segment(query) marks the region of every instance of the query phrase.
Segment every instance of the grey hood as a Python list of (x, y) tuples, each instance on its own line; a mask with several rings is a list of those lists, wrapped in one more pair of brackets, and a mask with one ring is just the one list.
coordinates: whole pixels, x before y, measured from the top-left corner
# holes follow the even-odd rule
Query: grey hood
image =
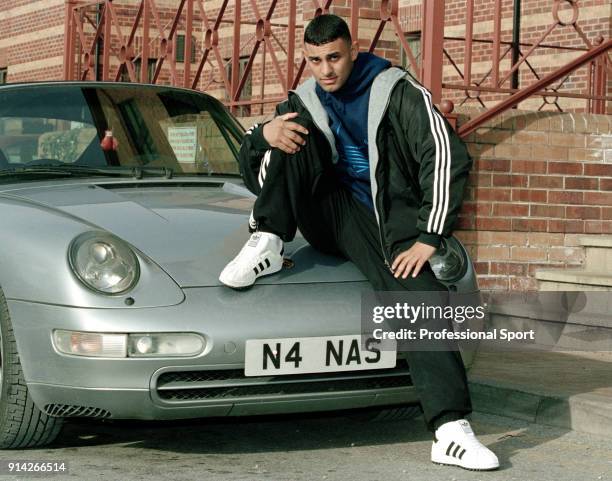
[[(174, 179), (165, 181), (81, 182), (38, 186), (30, 185), (4, 193), (35, 202), (57, 211), (76, 217), (83, 222), (110, 232), (126, 241), (150, 258), (169, 274), (182, 287), (219, 286), (218, 276), (222, 269), (240, 250), (249, 236), (247, 226), (253, 198), (235, 193), (237, 188), (224, 188), (224, 182)], [(294, 267), (284, 269), (277, 274), (260, 279), (257, 283), (266, 284), (358, 281), (366, 280), (353, 264), (338, 258), (323, 255), (311, 248), (300, 235), (285, 247), (285, 257), (294, 261)]]

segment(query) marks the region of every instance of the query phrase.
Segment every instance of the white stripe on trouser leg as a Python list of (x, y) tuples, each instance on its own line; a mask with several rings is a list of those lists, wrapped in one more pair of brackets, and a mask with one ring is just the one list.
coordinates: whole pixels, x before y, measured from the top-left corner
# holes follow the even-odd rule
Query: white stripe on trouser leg
[(263, 179), (265, 179), (267, 171), (268, 166), (269, 166), (271, 155), (271, 150), (268, 150), (264, 156), (263, 156), (260, 167), (260, 172), (262, 172)]
[[(265, 179), (271, 156), (272, 150), (273, 149), (269, 149), (264, 155), (261, 162), (260, 167), (258, 178), (259, 183), (260, 187), (263, 187), (263, 183)], [(253, 215), (253, 211), (252, 210), (249, 219), (249, 224), (252, 229), (257, 229), (258, 224)]]
[(271, 149), (267, 151), (264, 155), (260, 165), (260, 169), (258, 179), (260, 187), (262, 187), (266, 176), (267, 170), (267, 168), (269, 165), (272, 150)]
[(420, 91), (423, 96), (430, 123), (430, 127), (436, 149), (434, 171), (433, 195), (432, 208), (428, 220), (427, 231), (442, 234), (444, 223), (448, 209), (450, 177), (450, 144), (447, 131), (442, 118), (434, 109), (429, 92), (423, 87), (409, 79), (412, 85)]

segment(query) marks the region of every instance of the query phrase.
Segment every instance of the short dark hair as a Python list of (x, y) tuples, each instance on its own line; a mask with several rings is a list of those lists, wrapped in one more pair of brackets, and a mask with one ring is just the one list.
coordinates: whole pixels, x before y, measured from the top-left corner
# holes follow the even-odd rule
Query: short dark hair
[(304, 33), (304, 42), (309, 44), (318, 46), (324, 44), (334, 41), (339, 38), (345, 39), (350, 44), (352, 41), (348, 25), (341, 17), (331, 14), (323, 14), (314, 18), (308, 25)]

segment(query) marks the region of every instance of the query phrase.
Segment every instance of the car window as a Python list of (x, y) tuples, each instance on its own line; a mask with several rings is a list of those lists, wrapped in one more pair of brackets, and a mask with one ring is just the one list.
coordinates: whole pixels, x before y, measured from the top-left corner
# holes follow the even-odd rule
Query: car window
[(109, 169), (139, 166), (169, 168), (175, 175), (212, 174), (239, 174), (237, 159), (240, 142), (244, 131), (219, 101), (201, 93), (169, 88), (113, 84), (95, 86), (59, 83), (0, 90), (0, 169), (9, 170), (16, 167), (42, 165), (49, 167), (71, 165)]

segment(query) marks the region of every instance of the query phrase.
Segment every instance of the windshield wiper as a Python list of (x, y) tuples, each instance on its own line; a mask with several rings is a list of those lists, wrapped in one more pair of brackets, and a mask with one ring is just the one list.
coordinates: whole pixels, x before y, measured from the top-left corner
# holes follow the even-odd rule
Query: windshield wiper
[(230, 177), (241, 178), (241, 174), (237, 173), (233, 173), (211, 172), (182, 172), (175, 175), (189, 178), (191, 176), (196, 177)]
[(77, 166), (37, 165), (39, 166), (27, 166), (8, 169), (0, 171), (0, 176), (62, 176), (83, 175), (89, 175), (94, 174), (115, 176), (122, 175), (126, 175), (126, 173), (115, 171)]
[(147, 174), (158, 175), (170, 179), (173, 173), (172, 169), (165, 167), (145, 167), (141, 166), (129, 167), (118, 167), (102, 168), (77, 165), (51, 165), (24, 166), (0, 171), (0, 176), (40, 175), (41, 176), (49, 175), (54, 176), (68, 176), (75, 175), (86, 176), (91, 175), (110, 176), (114, 177), (121, 176), (129, 176), (138, 179), (142, 179)]
[(123, 166), (102, 168), (77, 165), (67, 165), (58, 167), (71, 173), (116, 176), (130, 176), (137, 179), (141, 179), (148, 175), (162, 176), (168, 179), (172, 178), (173, 170), (167, 167), (127, 166)]
[(56, 170), (46, 167), (42, 168), (38, 167), (18, 167), (20, 168), (15, 168), (0, 170), (0, 176), (4, 177), (15, 176), (39, 176), (43, 177), (46, 176), (70, 176), (74, 174), (68, 171), (62, 170)]

